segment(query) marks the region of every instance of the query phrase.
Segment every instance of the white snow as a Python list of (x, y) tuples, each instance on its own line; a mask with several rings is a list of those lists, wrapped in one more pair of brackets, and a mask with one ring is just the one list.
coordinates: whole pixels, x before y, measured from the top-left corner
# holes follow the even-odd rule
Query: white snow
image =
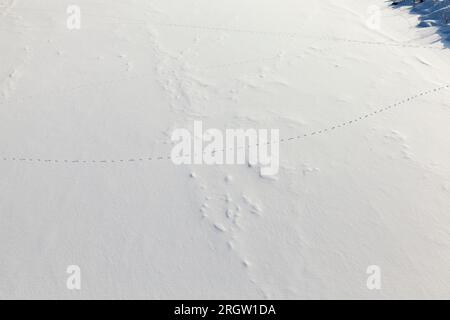
[[(418, 17), (391, 7), (383, 0), (182, 0), (73, 0), (0, 0), (0, 299), (27, 298), (95, 299), (102, 298), (195, 299), (450, 298), (450, 74), (449, 51), (434, 28), (416, 28)], [(191, 128), (195, 120), (211, 128), (280, 128), (280, 173), (275, 177), (263, 178), (256, 166), (176, 166), (167, 158), (171, 151), (170, 133), (177, 128)], [(382, 290), (368, 290), (366, 269), (373, 264), (381, 268)], [(69, 30), (66, 26), (68, 5), (78, 5), (81, 10), (81, 30)], [(68, 265), (80, 265), (82, 290), (67, 290)], [(368, 7), (380, 7), (380, 29), (367, 28)]]

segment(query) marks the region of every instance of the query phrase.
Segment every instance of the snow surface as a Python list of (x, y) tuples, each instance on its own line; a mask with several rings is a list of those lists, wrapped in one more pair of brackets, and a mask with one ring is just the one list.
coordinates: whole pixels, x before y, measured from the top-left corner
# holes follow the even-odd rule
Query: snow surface
[[(382, 0), (224, 0), (93, 0), (0, 0), (0, 175), (0, 298), (88, 299), (93, 298), (250, 299), (343, 298), (450, 298), (450, 73), (449, 54), (435, 28), (416, 28), (419, 18)], [(195, 119), (212, 128), (279, 128), (282, 137), (279, 176), (269, 179), (260, 177), (258, 168), (245, 166), (175, 166), (167, 157), (171, 149), (170, 134), (176, 128), (191, 127)], [(66, 289), (66, 267), (77, 264), (82, 270), (82, 290)], [(82, 11), (82, 30), (67, 30), (67, 6), (76, 3)], [(382, 268), (382, 290), (369, 290), (366, 284), (370, 264)], [(381, 15), (380, 30), (367, 28), (368, 7), (378, 5)]]

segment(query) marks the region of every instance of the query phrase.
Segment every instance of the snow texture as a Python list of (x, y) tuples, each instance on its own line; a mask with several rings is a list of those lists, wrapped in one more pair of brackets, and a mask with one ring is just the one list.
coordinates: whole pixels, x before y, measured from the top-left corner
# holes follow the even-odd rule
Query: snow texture
[[(0, 299), (54, 299), (315, 299), (450, 298), (450, 55), (442, 40), (449, 28), (442, 25), (448, 1), (427, 1), (409, 13), (411, 7), (397, 6), (383, 0), (119, 0), (0, 0)], [(172, 146), (170, 135), (177, 128), (191, 128), (195, 120), (210, 128), (263, 128), (280, 130), (280, 174), (262, 178), (256, 165), (208, 165), (175, 166), (169, 158)], [(77, 5), (81, 10), (81, 30), (67, 29), (68, 6)], [(81, 290), (72, 290), (66, 286), (68, 266), (80, 266)], [(367, 285), (369, 266), (378, 266), (381, 271), (381, 290), (371, 290)], [(378, 28), (367, 27), (373, 13), (379, 12)], [(418, 23), (434, 27), (417, 28)]]

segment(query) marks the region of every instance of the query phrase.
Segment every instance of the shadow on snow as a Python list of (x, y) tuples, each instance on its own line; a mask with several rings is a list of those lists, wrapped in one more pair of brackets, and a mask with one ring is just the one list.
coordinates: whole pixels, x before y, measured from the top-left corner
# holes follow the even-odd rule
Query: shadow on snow
[(420, 22), (417, 26), (421, 28), (433, 27), (437, 29), (437, 31), (441, 37), (443, 42), (446, 47), (450, 47), (450, 0), (392, 0), (392, 6), (394, 7), (409, 6), (411, 13), (419, 15)]

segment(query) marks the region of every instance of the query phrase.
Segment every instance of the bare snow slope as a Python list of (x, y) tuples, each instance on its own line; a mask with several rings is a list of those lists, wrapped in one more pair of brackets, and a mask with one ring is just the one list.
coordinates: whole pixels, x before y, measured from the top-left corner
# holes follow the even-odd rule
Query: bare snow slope
[[(450, 89), (450, 55), (430, 29), (415, 29), (418, 18), (403, 11), (390, 9), (383, 0), (218, 0), (124, 0), (118, 1), (0, 0), (0, 298), (276, 298), (450, 298)], [(174, 128), (191, 127), (194, 120), (202, 120), (208, 128), (279, 128), (282, 136), (280, 174), (274, 180), (260, 177), (258, 169), (245, 166), (176, 166), (165, 157), (171, 153), (170, 134)], [(67, 265), (79, 265), (82, 271), (82, 288), (78, 292), (66, 289)], [(66, 29), (67, 6), (76, 2), (82, 10), (81, 30)], [(366, 283), (368, 265), (378, 265), (382, 272), (382, 290), (368, 290)], [(381, 8), (380, 30), (367, 28), (368, 10), (373, 4)]]

